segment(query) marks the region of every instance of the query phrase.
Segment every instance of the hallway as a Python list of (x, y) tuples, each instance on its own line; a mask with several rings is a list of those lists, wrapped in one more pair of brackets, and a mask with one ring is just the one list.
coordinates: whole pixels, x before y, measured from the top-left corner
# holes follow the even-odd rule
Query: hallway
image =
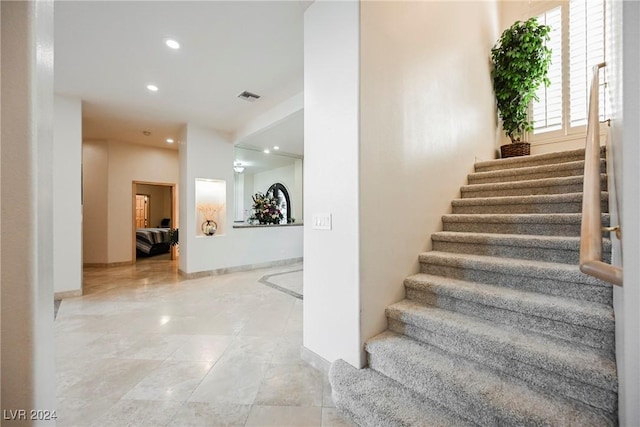
[(58, 426), (207, 426), (212, 425), (337, 426), (350, 425), (334, 407), (327, 378), (299, 359), (302, 336), (302, 300), (258, 281), (265, 276), (302, 269), (301, 264), (188, 280), (183, 280), (178, 274), (175, 262), (148, 259), (128, 267), (84, 269), (85, 296), (62, 301), (55, 323), (57, 355)]

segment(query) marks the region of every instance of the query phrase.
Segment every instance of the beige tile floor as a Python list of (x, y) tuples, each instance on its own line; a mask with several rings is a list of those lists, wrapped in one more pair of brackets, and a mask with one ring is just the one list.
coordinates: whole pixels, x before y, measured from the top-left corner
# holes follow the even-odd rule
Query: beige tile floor
[(302, 300), (257, 282), (264, 275), (301, 269), (301, 264), (190, 280), (181, 280), (175, 262), (146, 259), (131, 267), (85, 269), (85, 296), (63, 300), (56, 321), (58, 426), (352, 426), (334, 407), (326, 377), (299, 359), (302, 340)]

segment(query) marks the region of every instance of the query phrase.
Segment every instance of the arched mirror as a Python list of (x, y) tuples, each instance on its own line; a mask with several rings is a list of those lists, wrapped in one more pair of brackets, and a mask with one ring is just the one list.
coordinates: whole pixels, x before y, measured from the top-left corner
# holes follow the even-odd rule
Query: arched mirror
[(280, 210), (283, 215), (283, 220), (280, 222), (284, 224), (291, 223), (291, 214), (292, 208), (289, 194), (286, 188), (283, 184), (279, 183), (275, 183), (269, 187), (267, 193), (272, 192), (274, 196), (278, 201), (278, 206)]

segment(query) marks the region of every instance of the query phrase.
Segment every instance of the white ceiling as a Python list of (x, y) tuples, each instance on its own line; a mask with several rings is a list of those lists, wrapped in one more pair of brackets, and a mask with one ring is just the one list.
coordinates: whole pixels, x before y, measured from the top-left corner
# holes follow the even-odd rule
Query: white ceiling
[[(114, 139), (128, 142), (166, 146), (166, 137), (177, 139), (183, 123), (193, 122), (231, 134), (261, 114), (303, 90), (303, 13), (310, 1), (293, 0), (248, 2), (242, 1), (142, 1), (138, 2), (100, 1), (55, 1), (55, 91), (59, 94), (83, 99), (83, 137), (89, 139)], [(302, 144), (302, 113), (297, 124), (286, 120), (267, 131), (274, 134), (288, 152), (302, 153), (302, 147), (288, 146), (296, 141)], [(244, 89), (263, 96), (253, 104), (235, 97)], [(169, 49), (164, 43), (165, 38), (175, 38), (183, 46), (178, 50)], [(257, 136), (249, 145), (274, 144)], [(147, 90), (146, 84), (156, 84), (160, 90), (154, 93)], [(151, 136), (143, 136), (143, 130), (151, 131)]]

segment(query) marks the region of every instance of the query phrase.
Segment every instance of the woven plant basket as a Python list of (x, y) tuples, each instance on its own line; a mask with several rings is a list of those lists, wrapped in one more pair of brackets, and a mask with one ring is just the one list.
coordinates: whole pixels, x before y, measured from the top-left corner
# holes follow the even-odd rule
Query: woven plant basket
[(530, 143), (524, 142), (520, 142), (516, 143), (512, 143), (500, 146), (501, 152), (501, 158), (505, 158), (512, 157), (530, 155)]

